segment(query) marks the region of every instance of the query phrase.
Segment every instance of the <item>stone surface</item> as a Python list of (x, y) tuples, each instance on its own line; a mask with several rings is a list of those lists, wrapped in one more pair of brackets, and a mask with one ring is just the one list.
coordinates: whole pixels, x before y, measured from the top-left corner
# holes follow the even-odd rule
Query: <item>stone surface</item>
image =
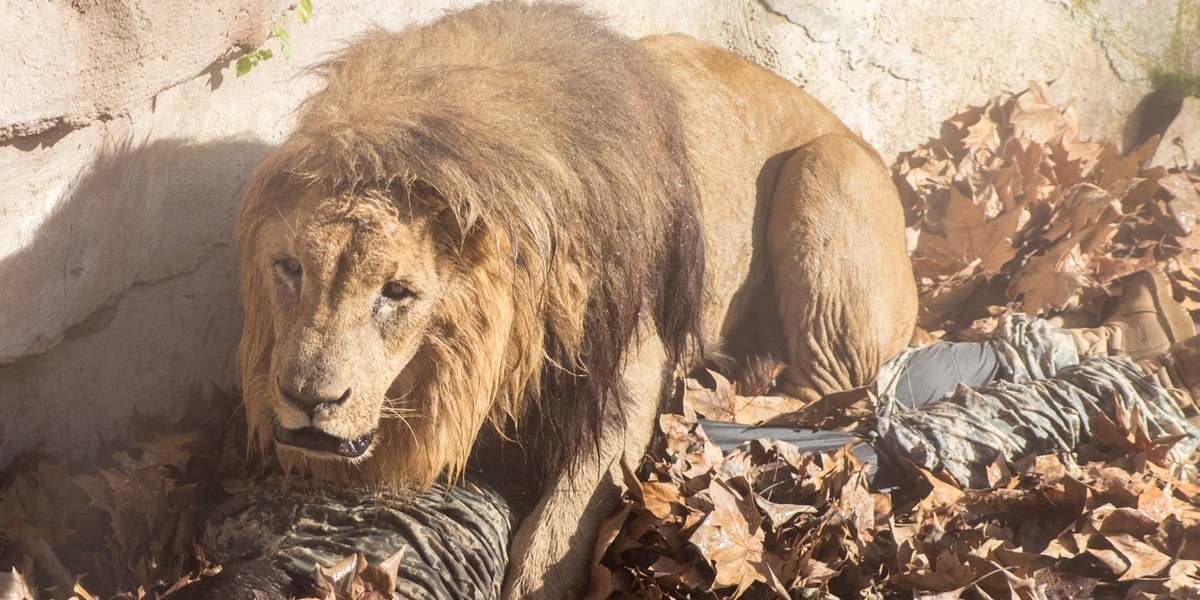
[(1194, 98), (1185, 98), (1183, 102), (1177, 117), (1163, 135), (1161, 142), (1152, 159), (1152, 163), (1168, 167), (1183, 167), (1192, 164), (1200, 159), (1200, 99)]
[[(315, 18), (303, 26), (284, 0), (53, 0), (10, 3), (0, 15), (0, 48), (9, 59), (0, 68), (0, 181), (0, 366), (0, 465), (20, 451), (39, 446), (81, 454), (122, 431), (132, 412), (178, 416), (187, 400), (214, 385), (231, 388), (235, 377), (232, 355), (241, 323), (228, 240), (243, 184), (254, 166), (291, 127), (291, 110), (312, 84), (303, 70), (367, 26), (398, 28), (434, 18), (446, 8), (469, 5), (471, 0), (314, 0)], [(1147, 90), (1151, 70), (1168, 63), (1177, 73), (1191, 55), (1178, 32), (1187, 32), (1196, 0), (1140, 0), (1134, 10), (1118, 0), (963, 0), (956, 2), (805, 0), (663, 0), (583, 0), (631, 36), (680, 30), (732, 49), (803, 85), (873, 143), (888, 160), (938, 133), (940, 122), (964, 107), (1047, 80), (1057, 100), (1073, 99), (1086, 135), (1120, 137), (1128, 114)], [(232, 60), (259, 44), (280, 54), (270, 30), (283, 13), (295, 56), (265, 61), (244, 77), (235, 77)], [(1188, 100), (1182, 112), (1195, 122), (1195, 102)]]
[(37, 134), (58, 127), (76, 127), (125, 115), (129, 108), (167, 88), (193, 78), (220, 57), (230, 55), (236, 47), (255, 48), (264, 42), (270, 29), (262, 26), (272, 21), (287, 5), (286, 0), (210, 0), (203, 2), (136, 0), (58, 0), (7, 3), (0, 24), (0, 55), (7, 57), (0, 67), (0, 80), (11, 82), (0, 90), (0, 112), (6, 122), (0, 123), (0, 140)]

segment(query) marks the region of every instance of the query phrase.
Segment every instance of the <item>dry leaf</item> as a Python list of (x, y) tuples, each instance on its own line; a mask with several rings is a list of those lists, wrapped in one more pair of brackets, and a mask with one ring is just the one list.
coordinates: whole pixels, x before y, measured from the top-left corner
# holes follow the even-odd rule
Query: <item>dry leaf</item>
[(19, 571), (14, 567), (7, 572), (0, 572), (0, 600), (32, 600), (37, 598), (36, 587), (25, 574), (30, 569), (28, 568)]
[(1123, 558), (1129, 565), (1128, 569), (1121, 572), (1119, 580), (1123, 581), (1156, 576), (1172, 563), (1172, 559), (1143, 542), (1139, 541), (1128, 535), (1119, 535), (1106, 537), (1105, 541), (1121, 554)]
[(712, 510), (692, 535), (689, 540), (716, 571), (714, 587), (737, 587), (734, 597), (738, 596), (754, 582), (768, 582), (767, 571), (763, 558), (765, 533), (762, 528), (751, 528), (751, 505), (724, 484), (719, 483), (707, 489), (714, 505)]

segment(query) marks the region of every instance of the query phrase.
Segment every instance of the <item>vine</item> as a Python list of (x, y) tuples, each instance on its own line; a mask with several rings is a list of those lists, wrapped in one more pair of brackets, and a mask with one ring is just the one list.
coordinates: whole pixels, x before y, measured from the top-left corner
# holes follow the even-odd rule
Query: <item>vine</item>
[[(272, 50), (265, 47), (261, 47), (255, 50), (248, 52), (236, 61), (236, 76), (240, 77), (247, 74), (260, 63), (276, 56)], [(279, 16), (274, 25), (271, 37), (279, 40), (280, 44), (279, 52), (288, 61), (292, 56), (292, 49), (289, 32), (286, 27), (288, 12), (286, 11)], [(294, 10), (303, 24), (307, 24), (312, 16), (312, 0), (300, 0)]]

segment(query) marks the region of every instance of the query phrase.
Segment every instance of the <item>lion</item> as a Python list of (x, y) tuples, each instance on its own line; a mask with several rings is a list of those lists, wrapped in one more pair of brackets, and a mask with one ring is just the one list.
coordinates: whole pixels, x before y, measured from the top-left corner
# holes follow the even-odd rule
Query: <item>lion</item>
[(251, 438), (285, 466), (340, 485), (414, 490), (461, 477), (474, 457), (499, 458), (497, 470), (529, 476), (533, 504), (515, 534), (503, 592), (505, 598), (561, 598), (586, 582), (597, 528), (620, 500), (622, 456), (642, 456), (677, 370), (705, 362), (749, 372), (765, 356), (777, 356), (789, 365), (778, 379), (780, 406), (871, 383), (881, 363), (908, 344), (916, 318), (916, 291), (905, 247), (904, 218), (895, 188), (879, 155), (817, 101), (781, 77), (724, 50), (678, 34), (626, 39), (575, 6), (501, 1), (471, 8), (401, 32), (369, 31), (318, 68), (322, 86), (302, 102), (294, 130), (251, 176), (236, 227), (245, 322), (237, 356)]

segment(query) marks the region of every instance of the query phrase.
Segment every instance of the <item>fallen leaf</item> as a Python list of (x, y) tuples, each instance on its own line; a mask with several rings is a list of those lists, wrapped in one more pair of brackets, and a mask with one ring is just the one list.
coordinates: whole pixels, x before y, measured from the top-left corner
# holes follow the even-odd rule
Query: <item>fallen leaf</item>
[(1129, 565), (1128, 569), (1120, 574), (1119, 581), (1125, 581), (1148, 577), (1156, 576), (1172, 563), (1172, 559), (1144, 543), (1135, 539), (1129, 535), (1124, 534), (1112, 536), (1106, 536), (1105, 541), (1121, 554)]
[(767, 582), (768, 578), (763, 557), (764, 532), (761, 528), (751, 530), (751, 520), (747, 502), (721, 482), (717, 482), (708, 489), (713, 505), (712, 510), (692, 535), (689, 540), (716, 571), (714, 588), (737, 587), (733, 597), (738, 597), (754, 582)]

